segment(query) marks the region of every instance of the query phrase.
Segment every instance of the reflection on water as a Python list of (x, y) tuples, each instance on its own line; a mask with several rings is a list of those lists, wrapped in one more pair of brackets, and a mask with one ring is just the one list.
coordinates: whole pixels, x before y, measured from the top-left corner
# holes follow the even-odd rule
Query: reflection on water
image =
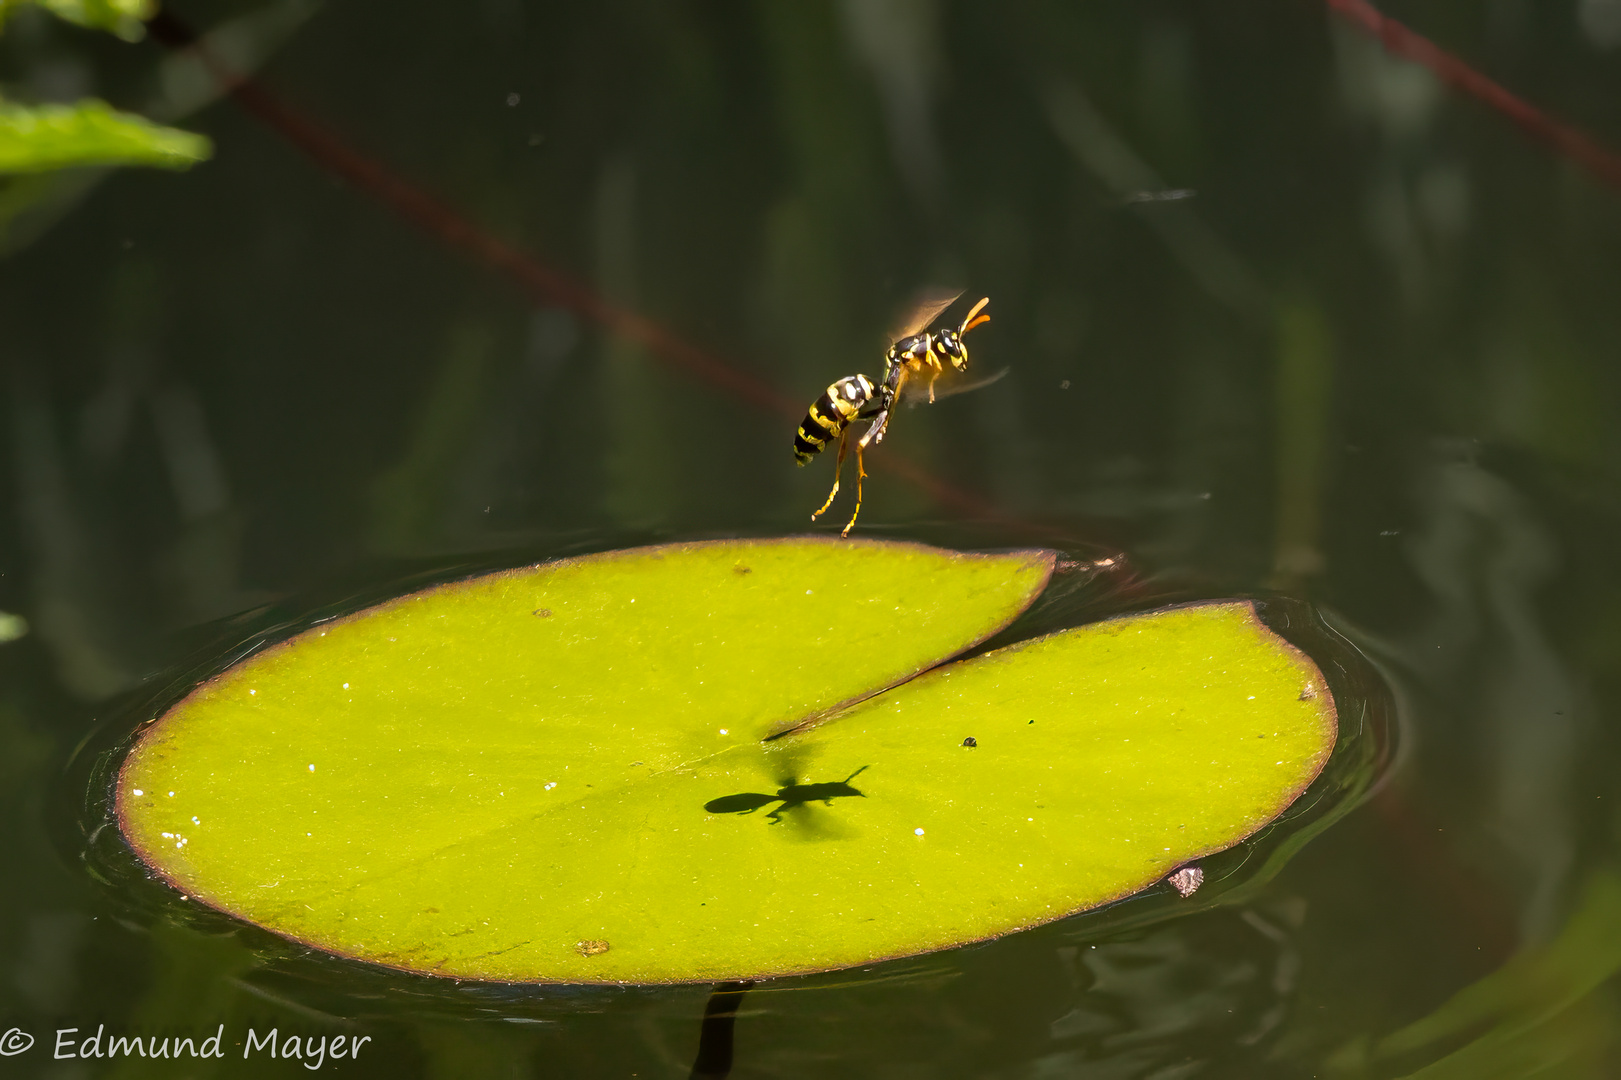
[(1301, 958), (1288, 939), (1305, 915), (1304, 903), (1294, 902), (1264, 913), (1251, 909), (1198, 923), (1183, 922), (1161, 929), (1139, 940), (1059, 949), (1060, 962), (1072, 970), (1079, 1004), (1051, 1023), (1052, 1037), (1064, 1049), (1036, 1060), (1033, 1076), (1073, 1075), (1089, 1064), (1085, 1074), (1121, 1078), (1190, 1076), (1207, 1070), (1213, 1046), (1231, 1063), (1233, 1047), (1256, 1047), (1283, 1022), (1296, 987)]
[(1621, 1017), (1621, 1003), (1606, 985), (1621, 967), (1621, 878), (1611, 866), (1593, 872), (1565, 926), (1550, 943), (1529, 947), (1499, 970), (1464, 988), (1433, 1013), (1381, 1038), (1360, 1037), (1341, 1047), (1325, 1063), (1331, 1076), (1373, 1076), (1403, 1074), (1422, 1064), (1418, 1075), (1437, 1080), (1538, 1075), (1602, 1076), (1612, 1072), (1618, 1047), (1615, 1033)]
[(1025, 978), (1015, 998), (986, 977), (993, 963), (985, 953), (964, 955), (948, 970), (871, 984), (788, 991), (755, 990), (739, 1023), (739, 1074), (780, 1077), (808, 1075), (838, 1058), (836, 1046), (794, 1032), (838, 1030), (843, 1038), (863, 1041), (883, 1031), (863, 1060), (838, 1065), (852, 1076), (905, 1075), (910, 1068), (929, 1076), (1102, 1077), (1114, 1080), (1193, 1076), (1257, 1076), (1273, 1074), (1280, 1031), (1294, 1008), (1302, 959), (1295, 938), (1307, 908), (1298, 898), (1210, 911), (1126, 937), (1085, 944), (1068, 943), (1058, 928), (1041, 929), (996, 947), (1014, 952)]
[[(622, 542), (801, 530), (826, 485), (790, 461), (792, 422), (759, 402), (807, 401), (833, 378), (877, 361), (892, 309), (921, 285), (965, 287), (998, 303), (974, 359), (999, 382), (918, 410), (870, 462), (865, 529), (975, 546), (1057, 542), (1084, 564), (1120, 557), (1030, 613), (1054, 625), (1192, 595), (1258, 594), (1301, 634), (1330, 633), (1269, 589), (1313, 603), (1371, 656), (1400, 703), (1402, 761), (1367, 805), (1351, 812), (1392, 743), (1367, 737), (1284, 829), (1209, 867), (1208, 885), (919, 963), (753, 991), (738, 1021), (738, 1076), (1609, 1076), (1618, 1072), (1612, 959), (1621, 635), (1621, 380), (1617, 194), (1447, 85), (1312, 5), (1006, 5), (975, 0), (604, 6), (494, 0), (460, 11), (268, 1), (229, 12), (178, 11), (310, 130), (331, 132), (328, 153), (224, 99), (195, 55), (100, 37), (25, 6), (0, 32), (0, 79), (9, 101), (92, 95), (209, 133), (218, 157), (182, 176), (99, 170), (0, 180), (1, 611), (26, 618), (0, 647), (0, 822), (13, 842), (0, 886), (0, 1029), (85, 1025), (185, 1034), (225, 1020), (374, 1033), (376, 1075), (682, 1075), (691, 1064), (702, 992), (539, 994), (466, 986), (449, 995), (238, 937), (226, 925), (145, 917), (168, 908), (87, 838), (47, 782), (94, 725), (228, 641), (274, 631), (284, 597), (352, 598), (415, 573)], [(1621, 18), (1614, 0), (1552, 4), (1383, 4), (1507, 88), (1614, 146)], [(504, 271), (395, 213), (331, 148), (362, 154), (502, 240), (740, 374), (717, 380), (610, 331), (575, 298), (513, 292)], [(135, 896), (136, 920), (87, 879), (99, 874)], [(26, 1076), (61, 1067), (38, 1052), (7, 1060)]]
[(1527, 501), (1508, 484), (1468, 460), (1448, 457), (1434, 464), (1421, 479), (1424, 513), (1407, 544), (1411, 565), (1436, 600), (1429, 617), (1411, 632), (1407, 665), (1443, 723), (1467, 723), (1481, 742), (1463, 799), (1488, 827), (1503, 856), (1492, 863), (1497, 877), (1518, 893), (1522, 940), (1544, 941), (1555, 932), (1567, 907), (1575, 845), (1573, 810), (1566, 798), (1576, 775), (1581, 694), (1537, 612), (1537, 595), (1558, 570), (1559, 549)]

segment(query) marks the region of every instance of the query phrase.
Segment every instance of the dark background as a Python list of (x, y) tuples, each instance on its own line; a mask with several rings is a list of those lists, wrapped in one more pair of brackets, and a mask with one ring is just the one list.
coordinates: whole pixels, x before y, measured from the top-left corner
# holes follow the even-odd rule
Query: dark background
[[(1316, 602), (1386, 672), (1402, 709), (1401, 759), (1383, 792), (1305, 849), (1259, 898), (1100, 942), (1053, 926), (879, 976), (819, 977), (752, 995), (739, 1027), (738, 1076), (1252, 1077), (1370, 1076), (1614, 1076), (1619, 1068), (1616, 661), (1620, 651), (1621, 193), (1310, 0), (1234, 3), (927, 0), (233, 4), (170, 7), (290, 110), (466, 220), (737, 373), (708, 379), (446, 240), (446, 212), (401, 217), (384, 190), (229, 99), (154, 37), (131, 45), (24, 10), (0, 34), (0, 89), (32, 101), (96, 96), (210, 135), (216, 156), (188, 172), (85, 172), (0, 188), (0, 608), (27, 618), (28, 634), (0, 647), (0, 799), (11, 867), (0, 885), (0, 1026), (210, 1034), (214, 1024), (372, 1034), (376, 1054), (346, 1070), (388, 1076), (685, 1076), (702, 989), (598, 997), (390, 995), (256, 979), (256, 953), (238, 938), (128, 918), (78, 862), (51, 784), (76, 744), (118, 700), (221, 636), (218, 620), (269, 602), (297, 606), (467, 558), (523, 558), (653, 539), (800, 531), (826, 492), (831, 466), (792, 467), (792, 414), (839, 375), (878, 372), (886, 325), (917, 287), (949, 283), (992, 298), (993, 322), (968, 339), (979, 371), (1010, 371), (992, 386), (898, 415), (867, 483), (866, 535), (913, 537), (976, 520), (1000, 543), (1054, 536), (1124, 554), (1134, 580), (1210, 595), (1277, 590)], [(1621, 0), (1408, 0), (1383, 9), (1601, 143), (1621, 148)], [(137, 1075), (50, 1061), (44, 1044), (4, 1065), (24, 1076)], [(297, 1063), (226, 1058), (209, 1075), (290, 1075)], [(747, 385), (782, 396), (787, 414), (759, 404)], [(159, 1062), (149, 1075), (204, 1075)]]

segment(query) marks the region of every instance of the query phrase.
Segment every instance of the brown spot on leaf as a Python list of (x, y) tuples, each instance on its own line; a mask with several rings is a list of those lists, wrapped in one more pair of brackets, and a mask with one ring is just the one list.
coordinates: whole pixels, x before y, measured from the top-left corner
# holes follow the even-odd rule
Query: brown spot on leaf
[(585, 957), (590, 957), (600, 955), (609, 951), (611, 947), (609, 941), (597, 939), (578, 941), (574, 947), (576, 952)]
[(552, 611), (547, 608), (542, 608), (534, 611), (533, 614), (538, 617), (546, 618), (552, 616)]
[(746, 575), (752, 572), (750, 567), (741, 565), (734, 565), (733, 572), (739, 575)]

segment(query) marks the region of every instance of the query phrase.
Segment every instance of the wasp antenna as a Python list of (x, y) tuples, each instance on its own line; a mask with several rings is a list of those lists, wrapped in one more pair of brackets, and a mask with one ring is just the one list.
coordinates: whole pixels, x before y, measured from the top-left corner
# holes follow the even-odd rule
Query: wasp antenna
[(989, 297), (984, 297), (971, 309), (965, 317), (959, 331), (959, 336), (986, 322), (990, 321), (989, 315), (981, 314), (982, 310), (989, 302)]

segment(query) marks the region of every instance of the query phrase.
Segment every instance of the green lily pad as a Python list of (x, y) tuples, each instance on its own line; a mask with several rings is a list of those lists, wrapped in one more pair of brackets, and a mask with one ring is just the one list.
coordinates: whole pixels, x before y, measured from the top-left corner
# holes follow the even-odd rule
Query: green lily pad
[(933, 668), (1013, 620), (1046, 585), (1052, 554), (964, 555), (914, 545), (803, 539), (682, 545), (588, 557), (441, 586), (316, 628), (252, 657), (200, 687), (143, 731), (116, 780), (122, 830), (144, 860), (188, 896), (323, 950), (409, 970), (490, 980), (660, 983), (760, 977), (840, 968), (984, 939), (1090, 908), (1147, 887), (1186, 861), (1230, 846), (1281, 813), (1321, 770), (1335, 742), (1334, 705), (1314, 664), (1261, 624), (1248, 602), (1197, 605), (1095, 624)]

